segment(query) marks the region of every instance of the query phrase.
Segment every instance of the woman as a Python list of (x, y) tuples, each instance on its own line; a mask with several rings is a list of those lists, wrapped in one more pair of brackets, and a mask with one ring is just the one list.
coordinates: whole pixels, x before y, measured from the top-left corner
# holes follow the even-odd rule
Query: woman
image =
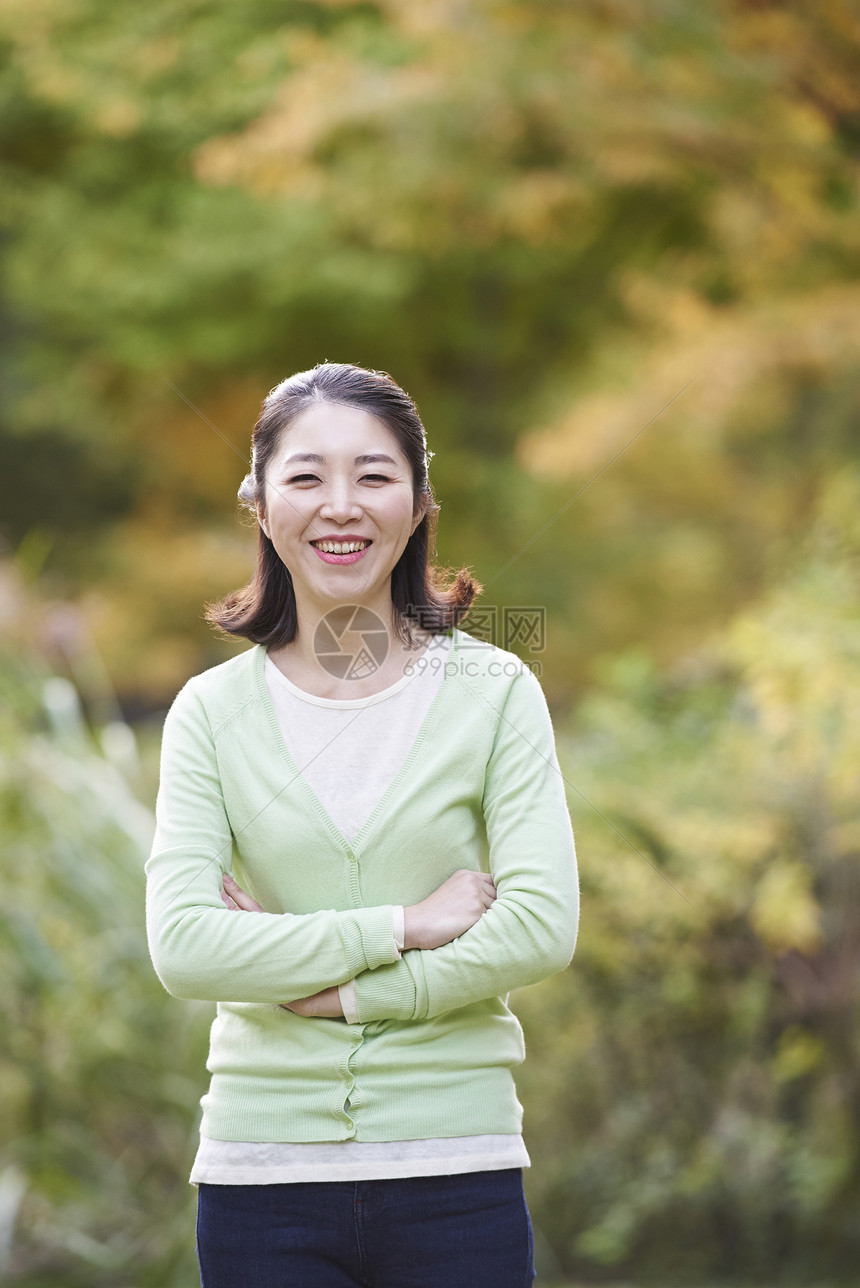
[(536, 678), (514, 655), (457, 630), (479, 587), (463, 570), (446, 589), (428, 566), (437, 510), (428, 478), (425, 434), (415, 405), (387, 374), (327, 362), (283, 381), (266, 399), (253, 436), (253, 467), (239, 493), (259, 522), (259, 557), (252, 582), (207, 611), (212, 623), (256, 646), (188, 681), (165, 718), (155, 840), (147, 866), (147, 924), (152, 961), (165, 987), (176, 996), (216, 1001), (199, 1149), (190, 1180), (198, 1186), (198, 1250), (203, 1288), (376, 1286), (380, 1288), (520, 1288), (533, 1282), (531, 1227), (522, 1187), (525, 1152), (512, 1069), (524, 1056), (521, 1026), (506, 1005), (507, 993), (566, 967), (575, 948), (579, 903), (574, 845), (546, 702)]

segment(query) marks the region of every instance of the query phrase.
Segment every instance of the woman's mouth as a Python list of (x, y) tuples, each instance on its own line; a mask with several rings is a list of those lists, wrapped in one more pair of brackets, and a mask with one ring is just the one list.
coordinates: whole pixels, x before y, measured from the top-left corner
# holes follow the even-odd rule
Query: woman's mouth
[(328, 563), (335, 564), (349, 564), (357, 562), (366, 552), (372, 543), (368, 540), (364, 541), (338, 542), (323, 540), (309, 542), (321, 559)]

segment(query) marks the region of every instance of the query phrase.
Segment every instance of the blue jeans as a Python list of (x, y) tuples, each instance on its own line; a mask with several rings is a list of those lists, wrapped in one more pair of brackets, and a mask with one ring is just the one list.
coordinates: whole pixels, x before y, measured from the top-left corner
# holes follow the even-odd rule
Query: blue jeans
[(203, 1288), (528, 1288), (534, 1279), (532, 1229), (523, 1191), (521, 1168), (453, 1175), (352, 1182), (311, 1182), (257, 1185), (198, 1185), (197, 1249)]

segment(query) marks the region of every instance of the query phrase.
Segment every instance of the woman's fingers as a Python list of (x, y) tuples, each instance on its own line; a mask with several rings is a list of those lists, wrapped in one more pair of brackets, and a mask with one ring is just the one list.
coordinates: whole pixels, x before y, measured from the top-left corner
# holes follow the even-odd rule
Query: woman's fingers
[(418, 904), (405, 907), (405, 948), (434, 949), (452, 941), (474, 925), (494, 903), (498, 895), (491, 875), (468, 869), (459, 869), (430, 895)]
[(343, 1018), (343, 1012), (337, 987), (333, 986), (308, 997), (279, 1005), (285, 1009), (289, 1010), (298, 1015), (306, 1017), (333, 1018)]
[(223, 886), (229, 901), (226, 905), (232, 909), (256, 912), (264, 912), (262, 906), (249, 895), (240, 888), (230, 875), (225, 873), (223, 879)]
[(479, 888), (479, 894), (484, 904), (485, 908), (489, 908), (496, 899), (497, 893), (495, 885), (491, 877), (487, 874), (478, 874), (481, 878), (481, 882)]

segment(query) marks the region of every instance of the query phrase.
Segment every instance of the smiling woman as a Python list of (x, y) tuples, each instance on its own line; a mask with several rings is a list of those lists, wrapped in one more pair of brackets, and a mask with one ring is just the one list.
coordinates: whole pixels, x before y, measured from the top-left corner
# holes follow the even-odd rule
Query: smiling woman
[(533, 1280), (531, 1229), (521, 1172), (528, 1163), (512, 1069), (524, 1058), (523, 1035), (506, 995), (567, 966), (575, 947), (579, 904), (575, 851), (549, 713), (537, 679), (516, 657), (457, 629), (479, 587), (464, 569), (445, 587), (427, 559), (438, 510), (428, 481), (425, 432), (413, 403), (387, 374), (324, 363), (283, 382), (267, 397), (253, 436), (253, 468), (239, 491), (261, 530), (256, 570), (247, 586), (208, 610), (210, 622), (256, 646), (187, 682), (165, 718), (155, 836), (147, 868), (147, 928), (154, 967), (170, 993), (218, 1002), (207, 1067), (212, 1073), (191, 1180), (198, 1186), (198, 1250), (203, 1288), (268, 1288), (290, 1282), (314, 1288), (526, 1288)]
[[(385, 549), (373, 551), (373, 573), (378, 583), (386, 563), (409, 527), (397, 558), (388, 563), (389, 587), (386, 599), (377, 583), (377, 598), (385, 598), (386, 610), (382, 615), (405, 645), (411, 643), (411, 623), (432, 631), (448, 630), (464, 617), (481, 587), (463, 568), (445, 586), (443, 573), (429, 562), (439, 510), (429, 480), (426, 434), (415, 404), (387, 373), (364, 370), (348, 364), (326, 363), (283, 380), (267, 397), (253, 433), (252, 468), (239, 489), (239, 500), (260, 520), (257, 566), (249, 584), (207, 608), (207, 618), (222, 631), (280, 649), (292, 643), (297, 633), (295, 578), (301, 580), (311, 557), (334, 566), (361, 565), (351, 585), (363, 594), (370, 561), (323, 553), (339, 543), (364, 540), (379, 542), (384, 534), (371, 531), (378, 515), (386, 523)], [(343, 593), (343, 587), (332, 580), (328, 588), (318, 583), (317, 604)], [(296, 560), (285, 560), (277, 542), (289, 541)], [(388, 532), (389, 517), (396, 514), (403, 522), (395, 533)], [(302, 543), (323, 545), (316, 555), (300, 549)], [(353, 519), (368, 506), (367, 520), (361, 528)]]

